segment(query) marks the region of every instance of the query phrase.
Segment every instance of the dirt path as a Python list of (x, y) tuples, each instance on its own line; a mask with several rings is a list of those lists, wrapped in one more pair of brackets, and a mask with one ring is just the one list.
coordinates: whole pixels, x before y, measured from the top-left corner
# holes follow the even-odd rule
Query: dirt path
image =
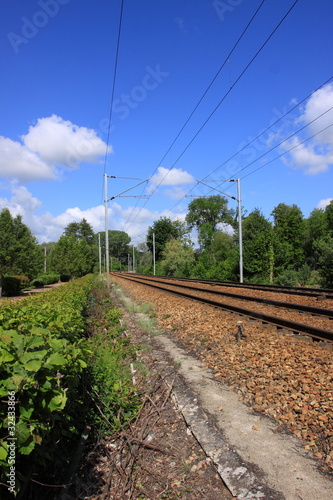
[(20, 295), (9, 297), (0, 297), (0, 306), (3, 301), (9, 301), (14, 302), (25, 298), (45, 292), (49, 291), (53, 289), (66, 284), (66, 282), (59, 282), (54, 284), (48, 285), (43, 286), (45, 287), (37, 288), (32, 288), (28, 290), (24, 290)]

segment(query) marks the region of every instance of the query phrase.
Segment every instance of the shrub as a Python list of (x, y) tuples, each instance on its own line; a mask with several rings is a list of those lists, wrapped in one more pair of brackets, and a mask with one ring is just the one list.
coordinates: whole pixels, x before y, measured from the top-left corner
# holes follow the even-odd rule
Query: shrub
[(28, 288), (30, 284), (30, 281), (28, 276), (24, 275), (15, 275), (11, 277), (13, 277), (19, 279), (21, 283), (21, 289)]
[(3, 279), (3, 284), (2, 282), (3, 290), (3, 295), (8, 297), (11, 296), (18, 295), (20, 294), (21, 286), (21, 281), (19, 278), (11, 276), (5, 276)]
[(43, 281), (44, 285), (48, 285), (56, 283), (60, 282), (59, 281), (59, 274), (53, 273), (46, 273), (38, 276), (36, 279)]
[(31, 286), (36, 288), (40, 288), (44, 286), (44, 283), (42, 279), (37, 278), (31, 281)]
[(299, 286), (299, 277), (297, 271), (296, 271), (292, 269), (287, 270), (289, 269), (283, 271), (278, 275), (274, 281), (274, 284), (282, 286)]
[(60, 281), (62, 282), (66, 282), (70, 281), (71, 276), (66, 274), (60, 274)]

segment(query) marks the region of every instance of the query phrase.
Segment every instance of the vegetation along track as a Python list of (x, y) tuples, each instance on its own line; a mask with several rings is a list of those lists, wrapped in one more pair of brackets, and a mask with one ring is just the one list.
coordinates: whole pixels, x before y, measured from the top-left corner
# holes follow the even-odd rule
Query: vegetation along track
[[(201, 286), (193, 286), (193, 280), (189, 284), (184, 281), (176, 282), (172, 280), (124, 274), (120, 274), (123, 278), (134, 280), (143, 284), (163, 290), (185, 297), (202, 302), (265, 322), (273, 324), (281, 328), (287, 329), (298, 334), (303, 333), (317, 340), (321, 340), (333, 342), (333, 332), (331, 329), (333, 317), (333, 309), (320, 308), (309, 305), (295, 303), (287, 301), (279, 301), (256, 296), (239, 294), (218, 290), (212, 290), (210, 285), (202, 282), (196, 283)], [(246, 307), (249, 300), (251, 303), (251, 310)], [(180, 291), (182, 289), (187, 291)]]

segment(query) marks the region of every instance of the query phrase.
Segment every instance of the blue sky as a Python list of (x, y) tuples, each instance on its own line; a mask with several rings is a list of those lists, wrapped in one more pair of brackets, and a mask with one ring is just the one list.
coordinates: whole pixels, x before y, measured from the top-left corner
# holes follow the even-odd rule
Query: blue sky
[[(68, 223), (86, 218), (96, 232), (104, 229), (103, 173), (120, 177), (150, 179), (148, 183), (133, 189), (128, 194), (149, 196), (145, 199), (116, 196), (141, 181), (118, 179), (108, 179), (109, 211), (109, 228), (127, 231), (135, 243), (144, 241), (146, 228), (161, 216), (184, 218), (190, 197), (218, 193), (194, 181), (201, 180), (232, 196), (237, 196), (236, 185), (227, 180), (241, 177), (242, 205), (249, 212), (257, 207), (268, 217), (277, 203), (298, 204), (306, 218), (315, 207), (324, 207), (333, 197), (333, 126), (333, 98), (332, 31), (333, 5), (330, 0), (299, 0), (257, 56), (253, 58), (292, 6), (295, 0), (153, 0), (124, 0), (111, 126), (108, 142), (108, 130), (121, 2), (102, 0), (8, 0), (1, 5), (0, 28), (1, 77), (0, 85), (0, 208), (9, 207), (14, 216), (19, 213), (40, 242), (57, 240)], [(174, 140), (224, 62), (223, 67), (179, 137)], [(258, 12), (229, 58), (230, 52), (260, 5)], [(236, 208), (236, 202), (230, 198), (230, 207)]]

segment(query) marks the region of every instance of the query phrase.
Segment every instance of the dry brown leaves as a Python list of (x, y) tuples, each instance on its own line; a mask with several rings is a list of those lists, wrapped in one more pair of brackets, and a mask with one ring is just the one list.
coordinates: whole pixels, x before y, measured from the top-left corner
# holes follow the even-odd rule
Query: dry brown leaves
[(170, 500), (180, 498), (184, 499), (229, 500), (231, 496), (219, 477), (211, 461), (207, 458), (195, 439), (187, 430), (182, 416), (175, 411), (171, 396), (171, 390), (159, 376), (153, 387), (149, 386), (140, 413), (128, 429), (120, 431), (104, 440), (89, 454), (76, 479), (76, 498), (90, 500), (127, 500), (131, 499), (152, 500), (165, 498)]

